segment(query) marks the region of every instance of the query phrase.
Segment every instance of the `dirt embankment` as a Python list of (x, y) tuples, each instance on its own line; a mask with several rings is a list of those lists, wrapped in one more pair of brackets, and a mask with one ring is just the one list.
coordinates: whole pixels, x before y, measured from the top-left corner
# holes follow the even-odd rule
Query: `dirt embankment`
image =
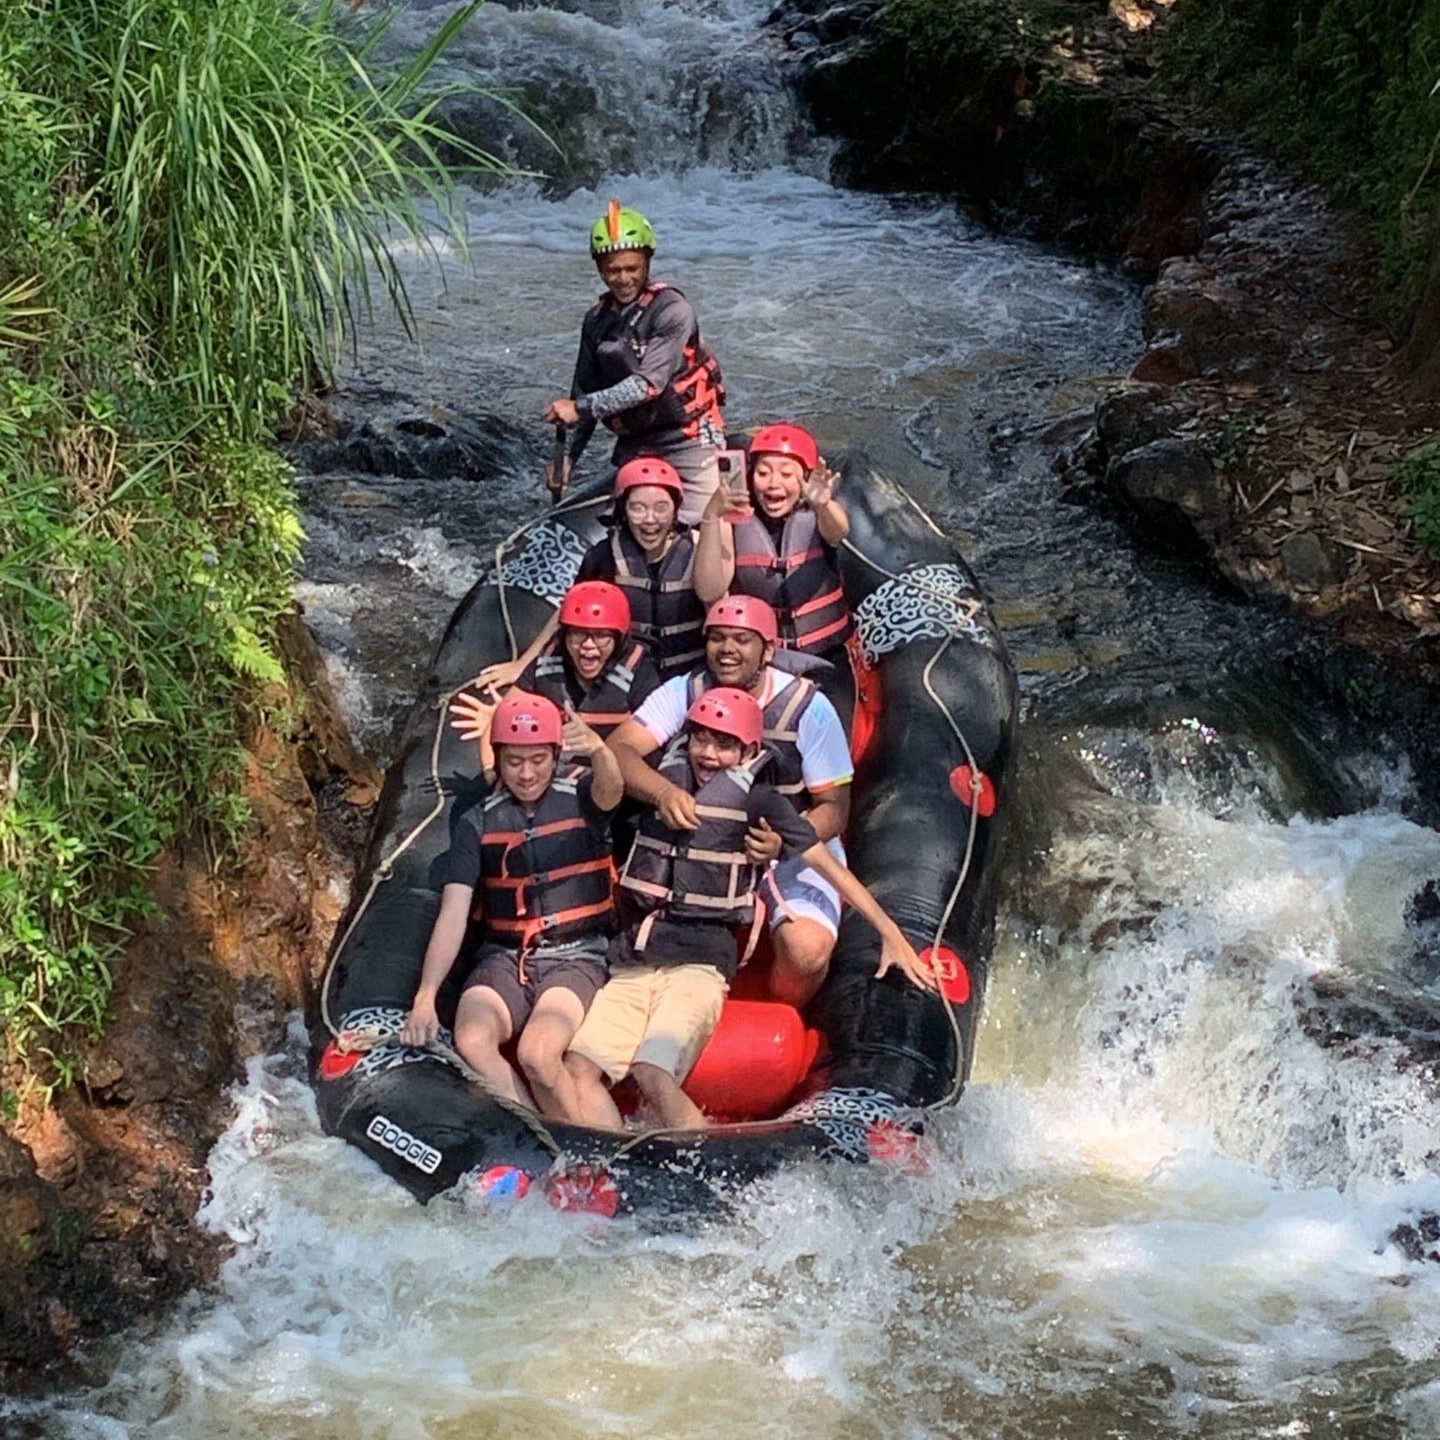
[(1378, 655), (1420, 685), (1440, 684), (1440, 568), (1419, 551), (1395, 474), (1397, 463), (1440, 428), (1440, 404), (1400, 367), (1399, 340), (1383, 326), (1377, 255), (1362, 225), (1162, 89), (1157, 57), (1173, 0), (1037, 0), (1029, 31), (1047, 38), (1027, 47), (993, 47), (961, 68), (938, 66), (887, 26), (874, 0), (834, 6), (815, 0), (782, 0), (770, 23), (789, 50), (818, 121), (843, 141), (838, 162), (843, 178), (875, 188), (941, 188), (988, 220), (1068, 247), (1113, 256), (1150, 281), (1143, 301), (1145, 352), (1130, 377), (1099, 402), (1089, 434), (1056, 464), (1075, 498), (1116, 508), (1144, 543), (1194, 558), (1222, 581), (1310, 616), (1326, 641)]
[(278, 1049), (287, 1017), (308, 996), (344, 901), (360, 813), (378, 794), (379, 775), (350, 742), (310, 635), (297, 615), (284, 628), (284, 646), (295, 692), (306, 697), (293, 733), (283, 735), (261, 722), (251, 738), (245, 788), (255, 820), (239, 864), (217, 866), (199, 843), (163, 859), (155, 884), (164, 919), (147, 924), (135, 937), (115, 978), (112, 1025), (85, 1059), (82, 1082), (47, 1108), (32, 1092), (15, 1121), (0, 1128), (0, 1383), (9, 1394), (57, 1381), (76, 1345), (165, 1312), (183, 1294), (213, 1275), (225, 1253), (221, 1242), (197, 1228), (209, 1151), (231, 1117), (226, 1089), (242, 1075), (245, 1057)]

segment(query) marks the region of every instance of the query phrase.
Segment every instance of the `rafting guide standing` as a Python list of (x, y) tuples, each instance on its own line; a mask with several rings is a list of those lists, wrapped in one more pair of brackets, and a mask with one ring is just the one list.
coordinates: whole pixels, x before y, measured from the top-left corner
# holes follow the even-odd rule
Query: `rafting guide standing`
[(613, 201), (590, 231), (589, 248), (606, 290), (585, 317), (570, 396), (554, 399), (543, 414), (546, 422), (569, 427), (565, 457), (547, 466), (546, 483), (554, 495), (562, 493), (598, 422), (618, 437), (610, 460), (617, 468), (639, 456), (662, 457), (679, 472), (685, 488), (680, 520), (687, 525), (697, 522), (719, 481), (715, 452), (725, 444), (723, 414), (724, 389), (718, 363), (701, 339), (696, 312), (682, 291), (649, 277), (657, 240), (646, 217)]

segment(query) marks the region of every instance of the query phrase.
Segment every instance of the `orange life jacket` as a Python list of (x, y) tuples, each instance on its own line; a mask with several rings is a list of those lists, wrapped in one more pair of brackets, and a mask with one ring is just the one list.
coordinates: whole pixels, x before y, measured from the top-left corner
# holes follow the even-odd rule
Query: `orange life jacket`
[(609, 934), (613, 928), (613, 864), (608, 835), (596, 831), (580, 805), (577, 775), (555, 778), (530, 813), (502, 787), (483, 803), (484, 828), (480, 838), (481, 872), (473, 918), (482, 923), (485, 940), (523, 953), (541, 938), (553, 944), (585, 934)]
[[(626, 437), (673, 430), (690, 439), (698, 437), (707, 420), (712, 430), (723, 433), (724, 384), (717, 358), (703, 342), (696, 323), (683, 349), (683, 369), (652, 398), (602, 420), (617, 435)], [(684, 300), (683, 292), (662, 282), (650, 281), (626, 321), (620, 323), (620, 310), (608, 292), (600, 297), (587, 318), (602, 388), (608, 388), (639, 372), (639, 364), (664, 303), (656, 304), (666, 294)]]
[(836, 552), (820, 535), (813, 510), (799, 506), (785, 518), (778, 548), (767, 525), (756, 515), (734, 525), (735, 569), (732, 592), (762, 598), (776, 611), (782, 646), (804, 652), (823, 653), (843, 647), (854, 625), (843, 591)]

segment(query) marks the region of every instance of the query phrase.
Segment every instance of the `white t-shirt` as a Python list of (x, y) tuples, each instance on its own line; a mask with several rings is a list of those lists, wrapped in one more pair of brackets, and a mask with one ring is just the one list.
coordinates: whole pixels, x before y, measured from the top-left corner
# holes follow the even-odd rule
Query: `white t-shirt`
[[(853, 768), (848, 743), (838, 715), (829, 699), (818, 691), (800, 719), (798, 741), (804, 785), (812, 794), (853, 780)], [(678, 676), (667, 681), (649, 695), (633, 716), (661, 747), (683, 729), (690, 702), (688, 676)], [(767, 666), (763, 693), (759, 700), (763, 708), (795, 682), (797, 677)]]

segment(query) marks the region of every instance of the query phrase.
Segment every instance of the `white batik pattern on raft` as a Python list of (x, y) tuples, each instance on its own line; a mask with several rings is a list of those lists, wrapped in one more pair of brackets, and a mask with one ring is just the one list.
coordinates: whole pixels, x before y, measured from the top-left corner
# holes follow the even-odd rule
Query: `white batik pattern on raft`
[(527, 532), (523, 547), (505, 559), (500, 575), (505, 586), (523, 589), (557, 606), (574, 581), (581, 561), (588, 547), (584, 539), (574, 531), (559, 522), (547, 519), (538, 523)]
[(963, 638), (993, 649), (997, 643), (981, 597), (972, 581), (958, 565), (939, 563), (913, 567), (894, 579), (886, 580), (854, 609), (861, 644), (870, 663), (918, 638)]
[[(383, 1040), (366, 1050), (352, 1073), (358, 1076), (368, 1076), (403, 1065), (426, 1061), (444, 1064), (449, 1063), (444, 1057), (400, 1043), (397, 1038)], [(353, 1037), (361, 1041), (372, 1035), (397, 1036), (406, 1019), (407, 1012), (397, 1008), (372, 1006), (345, 1013), (339, 1028), (340, 1038)], [(446, 1045), (454, 1044), (450, 1033), (442, 1028), (439, 1037)]]
[(873, 1090), (856, 1088), (827, 1090), (787, 1110), (782, 1119), (810, 1125), (822, 1131), (832, 1142), (839, 1155), (846, 1159), (864, 1161), (870, 1159), (869, 1136), (875, 1125), (898, 1125), (908, 1129), (915, 1124), (915, 1110), (900, 1104), (893, 1096)]

